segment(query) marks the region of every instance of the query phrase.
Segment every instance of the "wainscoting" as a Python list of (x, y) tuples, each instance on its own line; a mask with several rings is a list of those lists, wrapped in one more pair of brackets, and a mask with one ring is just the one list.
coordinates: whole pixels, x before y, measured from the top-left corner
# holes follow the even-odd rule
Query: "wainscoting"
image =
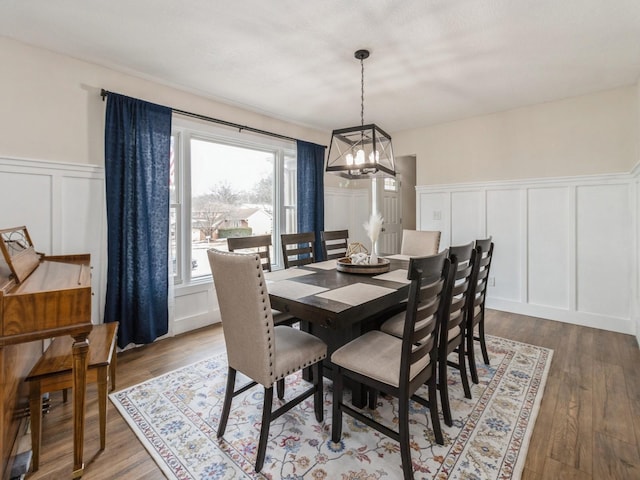
[[(442, 231), (442, 246), (464, 243), (490, 234), (497, 244), (487, 302), (491, 308), (637, 335), (640, 342), (639, 305), (640, 294), (638, 242), (640, 227), (637, 217), (640, 210), (640, 169), (640, 165), (628, 174), (520, 181), (428, 186), (417, 187), (417, 229)], [(26, 224), (38, 251), (49, 254), (90, 253), (93, 267), (93, 323), (102, 322), (106, 277), (106, 216), (104, 202), (104, 169), (96, 166), (4, 158), (0, 158), (0, 201), (3, 207), (0, 217), (0, 229)], [(369, 198), (367, 189), (327, 188), (325, 194), (325, 229), (349, 228), (352, 241), (368, 242), (362, 226), (369, 215)], [(211, 283), (181, 287), (173, 305), (175, 320), (171, 335), (220, 320)]]
[(474, 239), (493, 236), (495, 251), (489, 282), (487, 306), (496, 309), (630, 334), (637, 333), (638, 267), (638, 168), (629, 174), (429, 186), (417, 187), (417, 229), (442, 231), (441, 248), (467, 243)]
[(0, 204), (2, 208), (0, 216), (0, 229), (25, 225), (28, 229), (36, 250), (49, 255), (90, 253), (92, 270), (92, 323), (101, 323), (104, 309), (104, 295), (106, 288), (106, 216), (104, 186), (104, 169), (96, 166), (6, 158), (0, 157)]
[(363, 226), (364, 222), (368, 220), (370, 213), (370, 208), (369, 189), (325, 188), (325, 230), (337, 230), (348, 229), (350, 237), (349, 242), (360, 242), (369, 247), (370, 242), (367, 237)]

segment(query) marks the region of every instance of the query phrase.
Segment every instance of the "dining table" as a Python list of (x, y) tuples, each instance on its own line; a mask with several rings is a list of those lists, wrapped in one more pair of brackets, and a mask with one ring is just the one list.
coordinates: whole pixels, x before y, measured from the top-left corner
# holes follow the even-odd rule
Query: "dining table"
[[(333, 366), (330, 360), (331, 354), (337, 349), (366, 332), (377, 328), (384, 319), (402, 310), (408, 295), (410, 283), (407, 279), (408, 257), (401, 255), (392, 255), (384, 257), (389, 263), (388, 271), (374, 274), (345, 272), (338, 269), (338, 260), (328, 260), (287, 269), (264, 273), (272, 308), (289, 313), (300, 320), (300, 328), (322, 339), (327, 345), (327, 356), (323, 365), (323, 375), (329, 378), (333, 378)], [(365, 407), (367, 400), (367, 390), (358, 384), (345, 385), (352, 390), (352, 401), (355, 407)], [(305, 379), (311, 379), (310, 369), (304, 372)], [(370, 354), (375, 357), (375, 350)]]

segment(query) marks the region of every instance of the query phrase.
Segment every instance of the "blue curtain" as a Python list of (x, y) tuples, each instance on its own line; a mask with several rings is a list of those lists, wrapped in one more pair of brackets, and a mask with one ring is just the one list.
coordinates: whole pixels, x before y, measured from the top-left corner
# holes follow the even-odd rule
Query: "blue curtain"
[(303, 141), (297, 139), (297, 228), (298, 232), (314, 231), (317, 260), (324, 260), (324, 255), (321, 246), (321, 233), (324, 229), (324, 165), (325, 147), (323, 146)]
[(170, 108), (115, 94), (109, 93), (107, 99), (105, 137), (105, 164), (108, 240), (108, 260), (105, 322), (119, 321), (118, 344), (122, 349), (130, 343), (145, 344), (168, 332), (168, 248), (169, 226), (169, 171), (172, 112)]

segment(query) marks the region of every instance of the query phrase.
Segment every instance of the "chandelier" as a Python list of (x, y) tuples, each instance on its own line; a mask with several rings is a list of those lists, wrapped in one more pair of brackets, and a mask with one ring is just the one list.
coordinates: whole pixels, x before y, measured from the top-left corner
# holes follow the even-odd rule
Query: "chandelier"
[(390, 135), (374, 124), (364, 124), (364, 59), (368, 58), (371, 53), (367, 50), (359, 50), (354, 53), (355, 58), (360, 60), (361, 68), (361, 122), (360, 126), (351, 127), (333, 130), (326, 167), (326, 171), (336, 173), (344, 177), (352, 179), (367, 178), (372, 176), (385, 175), (395, 176), (395, 166)]

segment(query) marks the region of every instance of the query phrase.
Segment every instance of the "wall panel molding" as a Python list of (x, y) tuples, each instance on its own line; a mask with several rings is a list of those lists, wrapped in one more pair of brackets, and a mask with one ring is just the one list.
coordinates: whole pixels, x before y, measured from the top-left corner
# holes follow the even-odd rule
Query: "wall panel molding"
[(27, 159), (0, 157), (0, 204), (4, 206), (0, 219), (0, 228), (26, 225), (37, 250), (47, 254), (91, 253), (93, 302), (92, 309), (92, 323), (102, 323), (106, 287), (106, 213), (104, 187), (104, 168), (98, 166)]
[(636, 335), (640, 344), (640, 261), (638, 250), (640, 230), (638, 219), (640, 208), (640, 167), (636, 166), (630, 173), (424, 186), (417, 186), (417, 229), (442, 231), (441, 249), (492, 234), (496, 247), (487, 298), (487, 307), (501, 310)]

